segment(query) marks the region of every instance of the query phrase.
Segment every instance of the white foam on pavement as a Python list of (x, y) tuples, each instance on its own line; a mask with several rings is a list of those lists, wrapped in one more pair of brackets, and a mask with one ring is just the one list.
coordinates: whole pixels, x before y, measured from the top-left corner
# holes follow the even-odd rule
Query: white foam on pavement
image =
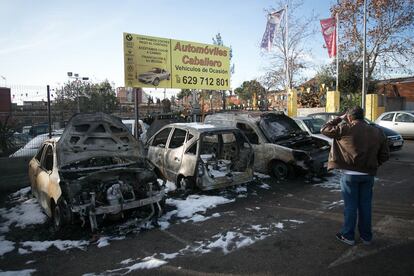
[(40, 252), (45, 251), (51, 247), (54, 246), (61, 251), (76, 248), (83, 250), (85, 250), (86, 246), (89, 245), (89, 241), (77, 240), (55, 240), (53, 241), (25, 241), (20, 244), (25, 248), (23, 249), (25, 249), (31, 252)]
[(14, 243), (15, 245), (15, 243), (11, 241), (5, 240), (3, 236), (0, 236), (0, 256), (2, 256), (7, 253), (13, 251), (15, 248)]
[(32, 273), (36, 272), (36, 269), (24, 269), (26, 270), (10, 271), (4, 271), (0, 270), (0, 276), (28, 276), (32, 275)]

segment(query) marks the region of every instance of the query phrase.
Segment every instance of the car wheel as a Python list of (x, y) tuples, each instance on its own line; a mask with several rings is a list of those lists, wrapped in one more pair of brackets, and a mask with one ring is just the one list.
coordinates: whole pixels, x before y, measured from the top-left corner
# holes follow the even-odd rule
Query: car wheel
[(291, 169), (289, 165), (281, 161), (274, 161), (271, 165), (271, 171), (272, 175), (278, 179), (286, 179), (291, 176)]
[(57, 231), (61, 230), (63, 223), (64, 220), (63, 217), (62, 211), (59, 205), (60, 204), (54, 204), (54, 206), (52, 212), (52, 217), (54, 230)]
[(153, 82), (154, 87), (155, 86), (158, 86), (160, 82), (160, 79), (159, 78), (155, 78)]
[(168, 75), (167, 80), (170, 80), (170, 75)]

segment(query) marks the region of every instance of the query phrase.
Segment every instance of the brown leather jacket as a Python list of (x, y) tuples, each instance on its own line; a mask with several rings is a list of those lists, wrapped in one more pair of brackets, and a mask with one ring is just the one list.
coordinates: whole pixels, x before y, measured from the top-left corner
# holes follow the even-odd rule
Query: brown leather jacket
[(333, 169), (340, 169), (351, 170), (366, 173), (370, 175), (375, 175), (379, 166), (389, 159), (389, 150), (386, 136), (384, 134), (381, 129), (371, 126), (362, 120), (353, 121), (352, 123), (341, 123), (342, 119), (341, 118), (337, 118), (323, 125), (321, 133), (333, 139), (333, 142), (329, 156), (328, 166), (328, 170)]

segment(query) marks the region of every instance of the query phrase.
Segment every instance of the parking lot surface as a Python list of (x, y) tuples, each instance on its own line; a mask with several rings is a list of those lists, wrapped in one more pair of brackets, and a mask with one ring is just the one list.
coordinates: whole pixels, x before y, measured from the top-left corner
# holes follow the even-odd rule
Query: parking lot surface
[(136, 222), (132, 217), (117, 223), (107, 223), (98, 235), (91, 235), (87, 227), (81, 228), (79, 224), (67, 227), (62, 233), (56, 235), (27, 188), (16, 193), (2, 196), (0, 238), (0, 271), (15, 271), (20, 274), (49, 275), (118, 275), (128, 273), (134, 274), (193, 275), (277, 275), (281, 274), (294, 275), (412, 275), (414, 264), (412, 258), (414, 251), (414, 188), (412, 181), (414, 166), (414, 141), (406, 141), (403, 150), (392, 153), (389, 161), (379, 170), (374, 189), (373, 212), (374, 242), (369, 247), (359, 242), (354, 246), (348, 246), (335, 240), (335, 233), (341, 228), (343, 203), (339, 191), (339, 174), (332, 174), (324, 179), (315, 179), (311, 182), (298, 178), (293, 180), (277, 181), (265, 175), (257, 175), (253, 183), (218, 191), (188, 195), (172, 194), (168, 200), (165, 213), (156, 224)]

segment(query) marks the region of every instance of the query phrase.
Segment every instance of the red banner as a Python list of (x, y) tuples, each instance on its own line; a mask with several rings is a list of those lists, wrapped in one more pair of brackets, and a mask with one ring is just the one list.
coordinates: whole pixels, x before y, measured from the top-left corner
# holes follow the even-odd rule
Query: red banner
[(320, 20), (321, 25), (322, 29), (322, 33), (325, 41), (326, 47), (328, 50), (329, 58), (336, 57), (336, 22), (335, 18), (329, 18), (327, 19)]

